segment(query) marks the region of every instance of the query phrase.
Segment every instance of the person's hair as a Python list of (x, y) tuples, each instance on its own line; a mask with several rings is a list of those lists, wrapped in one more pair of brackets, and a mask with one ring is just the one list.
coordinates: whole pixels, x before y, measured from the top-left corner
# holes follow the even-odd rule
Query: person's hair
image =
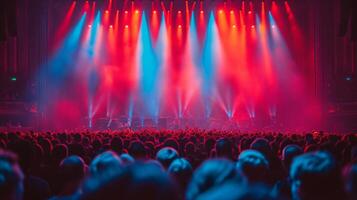
[(215, 147), (216, 153), (218, 157), (221, 157), (229, 159), (233, 159), (233, 146), (232, 142), (228, 139), (227, 138), (223, 138), (216, 141)]
[(77, 179), (81, 179), (85, 176), (85, 172), (86, 168), (85, 164), (82, 158), (78, 156), (74, 155), (72, 156), (66, 157), (66, 158), (62, 160), (59, 166), (59, 170), (62, 177), (63, 178), (70, 180)]
[(249, 185), (230, 181), (220, 186), (214, 188), (202, 194), (197, 197), (197, 200), (216, 200), (227, 199), (227, 198), (231, 200), (274, 200), (279, 199), (277, 196), (272, 194), (270, 188), (267, 187), (263, 185)]
[(128, 168), (123, 168), (125, 169), (113, 171), (110, 173), (103, 175), (93, 176), (89, 176), (84, 182), (80, 189), (81, 193), (75, 194), (79, 196), (78, 199), (83, 200), (113, 200), (117, 199), (121, 196), (121, 199), (125, 199), (125, 193), (128, 189), (130, 182), (131, 178), (131, 174)]
[(206, 153), (210, 153), (211, 149), (215, 146), (216, 141), (212, 138), (208, 138), (208, 140), (207, 138), (204, 144), (205, 146)]
[(111, 173), (114, 171), (120, 170), (122, 166), (122, 162), (121, 160), (114, 152), (110, 151), (107, 151), (95, 157), (91, 163), (89, 167), (90, 173), (92, 175), (100, 174), (105, 173)]
[(234, 164), (231, 160), (223, 159), (218, 159), (206, 160), (194, 173), (190, 183), (189, 182), (188, 188), (186, 192), (186, 199), (189, 200), (195, 199), (202, 193), (206, 192), (206, 191), (224, 183), (227, 181), (237, 178), (237, 175)]
[(258, 151), (264, 155), (267, 159), (269, 159), (269, 155), (270, 157), (272, 152), (271, 150), (271, 146), (270, 148), (269, 141), (267, 139), (263, 138), (257, 138), (251, 143), (250, 148), (251, 149)]
[(23, 198), (24, 187), (23, 184), (24, 176), (18, 164), (17, 158), (15, 154), (6, 151), (0, 150), (0, 199), (19, 200)]
[(58, 175), (60, 187), (60, 193), (62, 194), (66, 194), (68, 195), (75, 191), (81, 182), (84, 177), (86, 173), (86, 166), (82, 158), (78, 156), (69, 156), (61, 161), (61, 162), (58, 169)]
[(177, 150), (179, 149), (179, 145), (177, 141), (173, 139), (167, 139), (164, 143), (164, 147), (171, 147)]
[(195, 153), (195, 144), (194, 146), (193, 142), (187, 142), (184, 147), (184, 150), (185, 156), (189, 156), (191, 154)]
[(264, 155), (258, 151), (254, 150), (244, 150), (239, 156), (238, 158), (237, 165), (236, 164), (237, 170), (249, 181), (247, 182), (255, 183), (259, 183), (268, 184), (269, 180), (269, 163)]
[(119, 156), (123, 151), (123, 143), (122, 139), (118, 137), (114, 137), (111, 142), (110, 145), (112, 150), (118, 154)]
[(342, 193), (340, 171), (335, 160), (329, 153), (321, 151), (317, 151), (304, 154), (299, 156), (294, 159), (290, 169), (290, 177), (292, 181), (291, 189), (293, 198), (296, 199), (336, 199), (341, 198)]
[(171, 174), (177, 181), (181, 187), (184, 192), (191, 178), (193, 171), (192, 165), (191, 165), (189, 161), (183, 158), (177, 158), (179, 159), (175, 159), (170, 165), (168, 169), (169, 174)]
[(112, 200), (121, 199), (126, 200), (137, 199), (156, 200), (161, 199), (180, 200), (181, 198), (178, 192), (177, 187), (174, 182), (170, 179), (169, 175), (160, 168), (153, 164), (147, 163), (136, 163), (126, 167), (107, 176), (102, 176), (92, 177), (84, 183), (79, 199), (84, 200)]
[(135, 159), (130, 155), (126, 153), (124, 153), (119, 156), (119, 157), (121, 160), (123, 165), (127, 165), (132, 164), (135, 162)]
[(143, 143), (139, 141), (132, 141), (129, 146), (129, 154), (135, 158), (136, 159), (146, 159), (147, 155), (147, 152), (145, 147)]
[(291, 164), (294, 158), (302, 154), (303, 154), (303, 150), (300, 146), (292, 144), (290, 144), (285, 147), (282, 152), (282, 159), (284, 166), (287, 171), (291, 170), (290, 169)]
[(174, 148), (170, 147), (164, 147), (157, 152), (156, 156), (156, 160), (158, 160), (163, 166), (166, 170), (169, 167), (172, 161), (179, 157), (178, 153)]
[(57, 146), (56, 144), (52, 150), (51, 155), (54, 158), (52, 159), (59, 162), (68, 156), (68, 147), (66, 145), (62, 144), (57, 144)]
[(141, 199), (152, 200), (163, 199), (178, 200), (183, 198), (179, 193), (178, 187), (168, 174), (163, 171), (161, 167), (155, 164), (149, 163), (137, 163), (129, 167), (132, 175), (132, 179), (130, 183), (130, 186), (127, 191), (127, 199)]
[(21, 167), (21, 168), (25, 174), (30, 170), (31, 165), (32, 161), (34, 158), (34, 151), (30, 142), (22, 139), (18, 140), (16, 140), (12, 143), (10, 143), (9, 148), (12, 152), (16, 153), (17, 156), (19, 160), (18, 161), (18, 162)]

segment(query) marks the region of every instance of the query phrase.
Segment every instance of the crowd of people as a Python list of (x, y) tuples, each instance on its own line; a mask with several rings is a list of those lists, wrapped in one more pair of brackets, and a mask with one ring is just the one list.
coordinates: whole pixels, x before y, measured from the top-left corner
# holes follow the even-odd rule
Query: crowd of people
[(31, 131), (9, 132), (0, 132), (0, 200), (35, 200), (49, 199), (53, 200), (70, 199), (91, 200), (132, 199), (165, 200), (225, 200), (292, 199), (296, 200), (331, 199), (342, 200), (357, 199), (357, 134), (331, 134), (322, 132), (302, 133), (275, 133), (269, 132), (247, 133), (228, 131), (213, 131), (189, 129), (187, 130), (148, 130), (134, 131), (130, 130), (114, 131), (91, 131), (37, 132)]

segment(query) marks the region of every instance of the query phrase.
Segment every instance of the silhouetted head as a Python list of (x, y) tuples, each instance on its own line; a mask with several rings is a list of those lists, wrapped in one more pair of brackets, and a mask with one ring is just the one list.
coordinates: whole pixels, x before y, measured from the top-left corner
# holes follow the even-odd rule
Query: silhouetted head
[(195, 153), (195, 145), (191, 142), (187, 142), (184, 147), (184, 152), (186, 157), (187, 156), (191, 155)]
[(147, 152), (145, 147), (143, 143), (139, 141), (134, 141), (130, 143), (129, 147), (128, 151), (129, 149), (129, 154), (135, 158), (136, 159), (146, 159), (147, 157)]
[(113, 171), (110, 173), (103, 173), (99, 175), (93, 176), (88, 177), (84, 182), (82, 186), (76, 195), (78, 195), (80, 200), (102, 200), (107, 199), (105, 200), (125, 199), (126, 195), (132, 176), (127, 166), (126, 168), (119, 170)]
[(263, 154), (266, 158), (270, 158), (268, 157), (271, 156), (272, 151), (271, 150), (271, 146), (270, 148), (269, 141), (267, 139), (263, 138), (258, 138), (256, 139), (251, 143), (250, 148), (251, 149), (258, 151)]
[(29, 171), (33, 160), (35, 155), (34, 149), (32, 146), (34, 145), (29, 142), (29, 141), (24, 140), (20, 139), (22, 140), (17, 140), (9, 145), (9, 149), (14, 152), (15, 152), (19, 159), (19, 164), (21, 167), (21, 168), (25, 174)]
[(52, 151), (51, 155), (54, 161), (57, 161), (57, 164), (61, 161), (68, 156), (68, 149), (66, 145), (62, 144), (59, 144), (55, 145)]
[(298, 200), (311, 199), (336, 199), (341, 198), (341, 193), (342, 189), (341, 186), (341, 182), (340, 171), (335, 161), (331, 155), (325, 152), (318, 151), (304, 154), (299, 156), (294, 159), (290, 169), (290, 177), (292, 181), (291, 188), (293, 198)]
[(288, 145), (283, 149), (282, 154), (282, 160), (284, 164), (285, 169), (288, 171), (290, 170), (290, 166), (294, 158), (302, 154), (303, 154), (303, 150), (300, 146), (291, 144), (292, 145)]
[(76, 179), (81, 179), (85, 176), (86, 170), (86, 166), (82, 158), (78, 156), (70, 156), (64, 159), (63, 159), (59, 166), (59, 170), (62, 178), (65, 178), (69, 180)]
[(12, 153), (0, 150), (0, 199), (9, 200), (21, 200), (23, 197), (24, 188), (23, 184), (24, 176), (18, 164), (16, 155)]
[(114, 138), (113, 138), (110, 145), (111, 149), (119, 155), (123, 152), (123, 141), (120, 139), (122, 138), (116, 137)]
[(214, 146), (216, 142), (213, 138), (208, 138), (205, 142), (204, 144), (205, 146), (206, 153), (210, 153), (210, 152)]
[(110, 151), (107, 151), (95, 157), (91, 163), (89, 167), (90, 172), (92, 175), (103, 174), (112, 173), (112, 172), (120, 170), (122, 167), (122, 163), (120, 159), (114, 152)]
[(247, 178), (248, 182), (253, 183), (259, 183), (268, 184), (269, 180), (269, 163), (264, 155), (258, 151), (254, 150), (245, 150), (239, 155), (236, 167), (237, 167), (238, 171), (240, 172)]
[(191, 178), (193, 171), (192, 164), (191, 166), (190, 162), (183, 158), (177, 158), (179, 159), (175, 159), (170, 165), (168, 169), (169, 174), (173, 176), (177, 181), (180, 185), (184, 192)]
[(59, 166), (58, 173), (59, 179), (61, 183), (60, 182), (61, 192), (63, 194), (70, 194), (75, 191), (83, 179), (86, 173), (86, 165), (81, 157), (77, 156), (70, 156), (62, 160), (62, 161)]
[(164, 172), (161, 168), (153, 164), (140, 163), (136, 163), (126, 167), (107, 176), (99, 176), (88, 179), (84, 184), (82, 189), (83, 191), (79, 199), (84, 200), (114, 200), (118, 199), (127, 200), (137, 199), (156, 200), (177, 200), (181, 199), (180, 195), (175, 184), (171, 179), (168, 174)]
[(348, 197), (348, 199), (352, 200), (357, 199), (357, 164), (355, 163), (348, 165), (344, 168), (343, 173), (344, 185), (344, 189)]
[(228, 200), (274, 200), (278, 199), (278, 198), (272, 195), (270, 189), (262, 185), (248, 185), (232, 181), (231, 181), (219, 186), (214, 188), (198, 196), (197, 200), (223, 200), (221, 199)]
[(217, 141), (215, 145), (216, 152), (218, 157), (222, 157), (233, 160), (233, 146), (232, 142), (228, 139), (227, 138), (223, 138), (218, 140)]
[(157, 152), (156, 156), (156, 160), (158, 160), (163, 166), (166, 170), (169, 167), (172, 161), (179, 157), (178, 153), (174, 148), (170, 147), (164, 147)]
[(123, 165), (129, 165), (134, 163), (135, 161), (135, 159), (133, 157), (126, 153), (124, 153), (119, 156), (119, 157), (121, 160)]
[(176, 185), (168, 174), (163, 171), (162, 168), (154, 164), (144, 164), (138, 163), (130, 166), (130, 170), (132, 174), (132, 179), (130, 185), (127, 192), (128, 192), (127, 199), (138, 199), (157, 200), (161, 199), (165, 200), (178, 200), (183, 198), (180, 195)]
[(234, 164), (232, 161), (225, 159), (215, 159), (211, 160), (206, 160), (194, 173), (191, 181), (187, 189), (186, 194), (186, 199), (189, 200), (195, 199), (201, 194), (213, 188), (233, 179), (237, 178), (237, 175)]
[(164, 142), (163, 146), (164, 144), (164, 147), (171, 147), (177, 150), (178, 148), (179, 150), (179, 145), (177, 141), (173, 139), (168, 139)]

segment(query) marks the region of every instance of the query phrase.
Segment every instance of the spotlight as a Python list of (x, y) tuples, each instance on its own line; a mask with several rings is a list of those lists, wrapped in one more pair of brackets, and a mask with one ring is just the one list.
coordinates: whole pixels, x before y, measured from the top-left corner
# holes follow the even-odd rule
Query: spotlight
[(234, 14), (234, 11), (232, 10), (231, 9), (230, 14)]
[(91, 23), (89, 26), (88, 24), (88, 28), (91, 28), (92, 27)]
[(221, 8), (219, 11), (219, 14), (222, 14), (223, 12), (223, 10)]
[(156, 14), (158, 12), (155, 10), (154, 9), (153, 14)]
[(109, 11), (107, 10), (104, 12), (107, 14), (109, 14)]
[(109, 28), (112, 29), (113, 29), (113, 25), (110, 25)]
[(236, 25), (233, 25), (232, 28), (236, 28)]
[(182, 25), (178, 25), (178, 28), (181, 29), (182, 27)]
[(128, 12), (129, 11), (125, 10), (125, 14), (128, 14)]
[(128, 29), (130, 27), (127, 25), (125, 25), (125, 29)]
[(138, 14), (139, 14), (139, 10), (136, 10), (135, 13)]
[(181, 11), (179, 9), (178, 14), (181, 14)]
[(275, 27), (275, 25), (270, 26), (274, 29)]
[(254, 29), (256, 27), (253, 25), (252, 24), (251, 29)]
[(202, 14), (205, 12), (202, 10), (199, 12)]
[(252, 11), (250, 10), (249, 9), (248, 14), (252, 14)]

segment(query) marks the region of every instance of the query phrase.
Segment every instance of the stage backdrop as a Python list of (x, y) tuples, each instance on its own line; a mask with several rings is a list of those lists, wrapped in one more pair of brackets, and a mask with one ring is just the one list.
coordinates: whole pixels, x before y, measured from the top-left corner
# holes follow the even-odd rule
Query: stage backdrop
[(202, 120), (211, 119), (236, 122), (242, 124), (249, 122), (264, 126), (277, 123), (285, 127), (301, 127), (306, 128), (319, 126), (327, 106), (329, 80), (339, 65), (344, 61), (346, 70), (353, 69), (353, 57), (354, 50), (347, 36), (343, 39), (337, 38), (340, 10), (331, 8), (339, 7), (339, 1), (278, 1), (119, 1), (114, 0), (96, 1), (45, 1), (37, 0), (36, 4), (26, 0), (18, 0), (17, 36), (8, 38), (2, 45), (2, 69), (8, 73), (26, 74), (28, 80), (36, 85), (37, 95), (38, 111), (43, 117), (43, 126), (60, 127), (94, 126), (97, 119), (105, 118), (109, 121), (125, 117), (129, 123), (135, 119), (151, 119), (156, 123), (162, 118)]

